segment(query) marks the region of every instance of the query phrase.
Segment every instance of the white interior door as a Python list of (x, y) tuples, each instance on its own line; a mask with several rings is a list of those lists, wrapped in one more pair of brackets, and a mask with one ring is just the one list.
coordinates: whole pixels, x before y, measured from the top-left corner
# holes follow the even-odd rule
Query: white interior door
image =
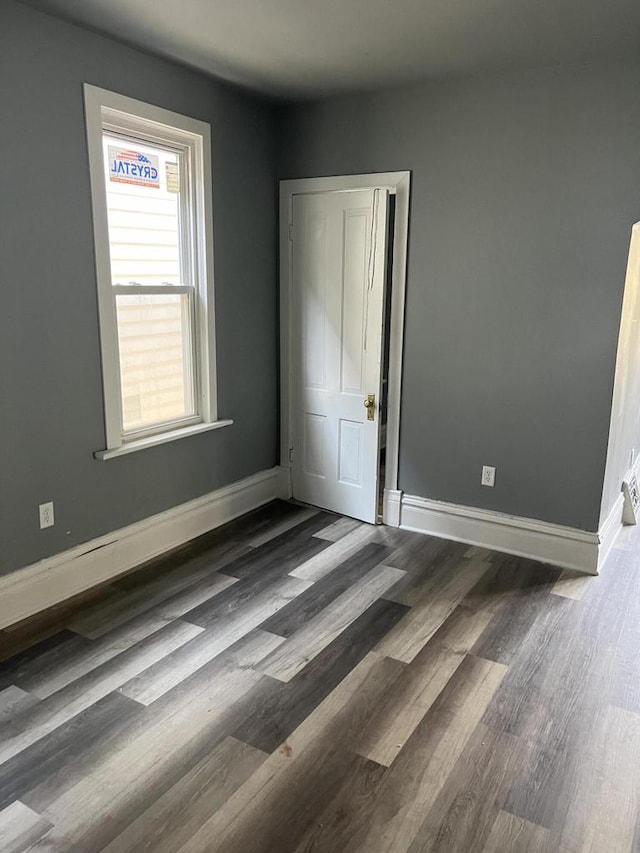
[[(291, 336), (291, 405), (293, 496), (299, 500), (369, 522), (377, 521), (377, 496), (384, 295), (386, 260), (388, 193), (382, 189), (369, 190), (302, 194), (293, 196)], [(373, 394), (374, 404), (367, 409), (364, 402)]]

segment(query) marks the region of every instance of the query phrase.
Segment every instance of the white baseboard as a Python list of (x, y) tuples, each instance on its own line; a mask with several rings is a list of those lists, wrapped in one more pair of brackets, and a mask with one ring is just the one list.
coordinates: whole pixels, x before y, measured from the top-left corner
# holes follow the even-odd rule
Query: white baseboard
[(203, 496), (21, 569), (0, 578), (0, 628), (10, 625), (131, 569), (274, 499), (284, 495), (282, 468), (274, 468), (248, 477)]
[(281, 465), (276, 469), (278, 472), (278, 497), (284, 500), (289, 500), (292, 496), (292, 484), (291, 471), (290, 467)]
[(393, 527), (400, 527), (402, 491), (398, 490), (385, 489), (383, 495), (383, 521), (385, 525)]
[(620, 494), (609, 514), (600, 528), (599, 533), (600, 546), (598, 555), (597, 570), (600, 571), (607, 557), (614, 546), (617, 536), (621, 532), (623, 525), (622, 521), (624, 502), (624, 496)]
[(605, 550), (611, 548), (615, 535), (603, 529), (601, 533), (585, 531), (525, 518), (413, 496), (402, 497), (401, 528), (528, 558), (590, 574), (596, 574), (606, 555)]

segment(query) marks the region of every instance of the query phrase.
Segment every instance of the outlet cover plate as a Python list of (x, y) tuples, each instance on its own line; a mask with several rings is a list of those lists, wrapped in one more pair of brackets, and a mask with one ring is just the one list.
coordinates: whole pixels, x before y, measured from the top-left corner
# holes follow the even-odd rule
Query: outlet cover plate
[(482, 472), (481, 485), (491, 487), (495, 487), (495, 478), (496, 468), (491, 466), (483, 465)]
[(54, 505), (52, 501), (45, 503), (39, 505), (39, 509), (40, 529), (43, 529), (54, 526)]

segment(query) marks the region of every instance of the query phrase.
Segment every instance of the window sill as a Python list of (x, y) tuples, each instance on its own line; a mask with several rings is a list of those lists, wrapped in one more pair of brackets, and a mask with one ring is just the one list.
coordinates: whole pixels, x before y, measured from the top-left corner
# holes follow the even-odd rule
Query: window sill
[(233, 424), (233, 420), (226, 419), (207, 423), (201, 423), (164, 433), (143, 438), (128, 442), (117, 448), (95, 451), (94, 458), (103, 461), (163, 444), (182, 438), (221, 428)]

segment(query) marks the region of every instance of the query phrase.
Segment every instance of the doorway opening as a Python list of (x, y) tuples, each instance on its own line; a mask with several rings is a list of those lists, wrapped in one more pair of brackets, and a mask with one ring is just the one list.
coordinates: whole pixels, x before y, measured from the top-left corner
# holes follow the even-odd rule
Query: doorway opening
[(383, 332), (383, 345), (382, 374), (380, 404), (380, 442), (378, 472), (378, 522), (383, 523), (386, 462), (386, 446), (388, 410), (389, 361), (390, 357), (392, 292), (393, 282), (394, 240), (396, 197), (392, 194), (389, 198), (387, 232), (387, 248), (383, 318), (384, 323)]

